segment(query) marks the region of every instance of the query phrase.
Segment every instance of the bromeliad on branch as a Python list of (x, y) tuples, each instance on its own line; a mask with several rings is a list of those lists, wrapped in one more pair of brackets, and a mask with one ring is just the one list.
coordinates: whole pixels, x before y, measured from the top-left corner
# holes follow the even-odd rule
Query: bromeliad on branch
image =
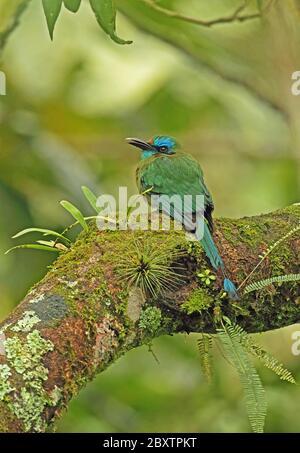
[[(158, 196), (165, 195), (170, 199), (175, 195), (179, 195), (184, 206), (184, 217), (182, 210), (175, 204), (170, 205), (164, 197), (160, 197), (160, 210), (167, 214), (180, 223), (184, 224), (185, 229), (195, 233), (196, 237), (200, 242), (213, 268), (221, 271), (224, 277), (224, 289), (231, 299), (238, 299), (237, 289), (232, 281), (228, 278), (224, 263), (215, 244), (213, 237), (213, 223), (212, 214), (214, 207), (212, 197), (204, 182), (203, 172), (198, 162), (190, 155), (178, 150), (179, 146), (175, 139), (167, 136), (157, 136), (147, 142), (139, 139), (131, 138), (127, 139), (128, 143), (139, 148), (141, 152), (141, 160), (137, 168), (136, 177), (140, 193), (146, 193), (148, 200), (154, 195)], [(204, 199), (204, 209), (199, 210), (196, 201), (196, 195), (202, 195)], [(190, 205), (186, 206), (186, 196), (191, 196)], [(195, 227), (194, 218), (198, 222)], [(204, 223), (200, 229), (200, 222)]]

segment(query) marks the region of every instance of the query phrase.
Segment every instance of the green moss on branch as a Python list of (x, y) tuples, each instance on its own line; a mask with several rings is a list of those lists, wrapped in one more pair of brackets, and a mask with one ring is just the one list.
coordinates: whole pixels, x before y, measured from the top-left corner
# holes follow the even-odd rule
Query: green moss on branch
[[(33, 288), (14, 312), (0, 327), (0, 431), (48, 431), (70, 401), (87, 382), (130, 349), (149, 342), (156, 336), (181, 332), (215, 332), (215, 323), (223, 314), (236, 321), (248, 332), (259, 332), (292, 324), (299, 320), (299, 284), (286, 284), (269, 287), (263, 292), (253, 292), (233, 303), (224, 296), (222, 289), (222, 275), (217, 275), (208, 282), (203, 276), (208, 267), (205, 257), (198, 243), (187, 241), (183, 232), (99, 231), (91, 225), (89, 231), (82, 233), (70, 250), (61, 254), (43, 280)], [(216, 222), (216, 239), (230, 276), (239, 285), (258, 262), (260, 254), (297, 224), (300, 219), (300, 205), (294, 205), (271, 214), (237, 220), (221, 219)], [(163, 265), (179, 269), (180, 277), (173, 286), (157, 297), (130, 287), (120, 275), (118, 264), (135, 237), (139, 239), (139, 247), (150, 245), (161, 252), (176, 250)], [(270, 255), (254, 277), (258, 280), (279, 273), (294, 273), (299, 271), (300, 239), (296, 234)]]

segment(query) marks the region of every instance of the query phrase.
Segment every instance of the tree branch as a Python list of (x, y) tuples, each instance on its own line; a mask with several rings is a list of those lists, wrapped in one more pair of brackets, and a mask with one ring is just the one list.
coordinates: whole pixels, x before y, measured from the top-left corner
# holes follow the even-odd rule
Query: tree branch
[[(132, 0), (123, 1), (115, 0), (119, 11), (126, 17), (140, 30), (153, 36), (177, 49), (207, 72), (224, 80), (224, 81), (242, 88), (256, 99), (282, 115), (285, 120), (289, 120), (289, 115), (282, 101), (266, 93), (266, 90), (261, 88), (254, 83), (250, 76), (241, 78), (233, 72), (228, 70), (228, 67), (222, 59), (218, 60), (213, 58), (209, 58), (207, 54), (208, 50), (213, 54), (213, 48), (210, 48), (212, 41), (202, 34), (202, 29), (200, 35), (194, 33), (186, 28), (183, 20), (180, 28), (169, 25), (166, 29), (166, 22), (156, 9), (148, 7), (149, 14), (144, 8), (140, 7), (139, 2)], [(266, 6), (263, 14), (271, 9), (277, 0), (271, 0)], [(230, 58), (230, 53), (227, 57)]]
[(21, 16), (29, 4), (30, 0), (6, 0), (1, 2), (0, 9), (0, 18), (1, 16), (0, 25), (0, 51), (1, 53), (6, 43), (9, 36), (15, 29), (19, 24)]
[(239, 5), (233, 13), (228, 16), (218, 18), (209, 20), (200, 19), (178, 13), (178, 12), (170, 10), (157, 4), (154, 0), (142, 0), (145, 4), (159, 12), (169, 17), (185, 21), (186, 22), (193, 23), (202, 26), (210, 27), (215, 25), (235, 22), (243, 22), (248, 20), (260, 18), (262, 13), (258, 13), (240, 14), (246, 7), (249, 1), (245, 0), (243, 4)]
[[(90, 225), (89, 231), (82, 233), (69, 251), (62, 253), (42, 281), (35, 286), (11, 315), (0, 327), (0, 432), (48, 431), (70, 401), (90, 379), (105, 369), (121, 355), (133, 348), (150, 343), (152, 339), (161, 335), (182, 332), (214, 332), (221, 316), (225, 315), (237, 322), (249, 332), (260, 332), (293, 324), (299, 320), (300, 310), (300, 296), (299, 283), (274, 285), (261, 292), (251, 292), (234, 303), (221, 296), (222, 276), (218, 275), (207, 287), (195, 274), (208, 268), (208, 264), (198, 243), (187, 241), (184, 232), (112, 231), (99, 231)], [(216, 221), (216, 239), (230, 275), (237, 284), (241, 283), (259, 260), (258, 256), (272, 243), (280, 238), (300, 222), (300, 203), (270, 214), (237, 220), (223, 219)], [(139, 289), (129, 288), (120, 271), (120, 262), (130, 260), (136, 252), (137, 239), (140, 253), (144, 246), (159, 252), (181, 249), (180, 255), (172, 254), (173, 268), (180, 269), (181, 281), (176, 287), (157, 298), (143, 295)], [(274, 275), (299, 272), (300, 240), (298, 232), (269, 255), (255, 277), (256, 280)]]

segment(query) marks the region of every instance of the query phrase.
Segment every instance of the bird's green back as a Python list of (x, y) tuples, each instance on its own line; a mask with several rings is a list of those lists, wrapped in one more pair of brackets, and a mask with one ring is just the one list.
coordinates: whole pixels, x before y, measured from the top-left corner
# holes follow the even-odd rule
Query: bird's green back
[(149, 195), (154, 194), (164, 194), (169, 196), (176, 195), (193, 195), (204, 195), (205, 199), (205, 206), (213, 210), (213, 203), (211, 195), (204, 182), (203, 172), (198, 162), (191, 155), (177, 151), (176, 154), (169, 155), (157, 154), (146, 159), (141, 160), (138, 166), (136, 173), (137, 184), (140, 193), (149, 190)]

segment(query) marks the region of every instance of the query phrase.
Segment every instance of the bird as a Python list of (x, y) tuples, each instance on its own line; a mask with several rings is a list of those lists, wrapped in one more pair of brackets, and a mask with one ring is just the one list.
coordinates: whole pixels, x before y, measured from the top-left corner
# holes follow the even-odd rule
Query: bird
[[(188, 214), (184, 220), (181, 212), (174, 206), (167, 205), (162, 202), (161, 210), (177, 221), (184, 223), (184, 228), (194, 233), (201, 244), (212, 267), (217, 271), (221, 271), (223, 275), (223, 287), (230, 299), (235, 300), (239, 299), (238, 291), (235, 285), (230, 279), (213, 237), (214, 224), (212, 215), (214, 208), (213, 199), (205, 183), (202, 169), (198, 161), (191, 155), (182, 151), (180, 146), (174, 137), (158, 135), (147, 141), (136, 138), (126, 138), (127, 143), (139, 149), (141, 158), (136, 170), (136, 182), (140, 193), (147, 193), (147, 199), (154, 195), (166, 195), (170, 197), (177, 195), (183, 200), (187, 194), (193, 197), (190, 206), (184, 207)], [(196, 195), (202, 195), (204, 199), (204, 209), (199, 209), (195, 201)], [(202, 229), (197, 227), (192, 221), (197, 216), (202, 222)]]

